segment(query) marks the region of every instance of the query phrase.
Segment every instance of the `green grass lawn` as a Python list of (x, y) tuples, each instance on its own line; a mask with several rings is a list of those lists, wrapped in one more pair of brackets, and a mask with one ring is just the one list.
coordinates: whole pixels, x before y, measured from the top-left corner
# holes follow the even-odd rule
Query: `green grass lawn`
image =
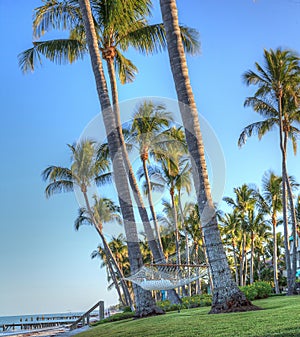
[(170, 312), (165, 315), (135, 320), (127, 320), (110, 323), (106, 323), (92, 328), (86, 332), (76, 335), (79, 337), (114, 337), (119, 336), (124, 337), (128, 336), (133, 337), (162, 336), (177, 336), (188, 337), (192, 336), (215, 337), (229, 337), (248, 336), (263, 337), (280, 336), (285, 337), (300, 336), (300, 296), (284, 297), (273, 297), (263, 300), (252, 302), (265, 310), (240, 313), (209, 315), (207, 313), (210, 308), (184, 309), (180, 313), (174, 312)]

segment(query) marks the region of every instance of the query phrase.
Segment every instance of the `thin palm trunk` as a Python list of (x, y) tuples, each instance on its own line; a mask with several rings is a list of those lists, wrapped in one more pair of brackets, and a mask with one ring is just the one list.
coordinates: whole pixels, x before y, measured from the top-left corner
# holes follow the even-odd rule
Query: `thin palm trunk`
[(246, 241), (246, 235), (247, 234), (243, 233), (242, 240), (242, 253), (241, 257), (240, 272), (240, 286), (244, 286), (245, 285), (244, 281), (245, 277), (245, 259)]
[[(190, 266), (189, 268), (190, 262), (190, 255), (189, 246), (188, 233), (184, 224), (184, 214), (182, 206), (181, 197), (181, 191), (179, 187), (178, 190), (178, 201), (180, 213), (182, 221), (182, 227), (184, 228), (185, 242), (186, 264), (188, 264), (187, 270), (188, 272), (188, 279), (190, 276)], [(191, 296), (191, 283), (188, 283), (188, 296)]]
[[(115, 274), (115, 273), (109, 260), (107, 260), (107, 264), (109, 273), (110, 274), (117, 292), (119, 297), (119, 301), (125, 306), (128, 306), (128, 304), (125, 298), (125, 294), (123, 299), (118, 281)], [(104, 250), (105, 254), (107, 253)]]
[[(126, 171), (123, 165), (123, 160), (122, 153), (119, 151), (120, 147), (119, 137), (116, 131), (116, 122), (113, 111), (111, 107), (98, 46), (96, 34), (92, 15), (89, 0), (78, 0), (83, 18), (91, 61), (96, 83), (97, 90), (102, 111), (108, 142), (109, 149), (113, 165), (113, 169), (115, 173), (115, 181), (124, 222), (125, 231), (127, 242), (129, 259), (132, 273), (140, 269), (143, 265), (141, 253), (138, 241), (138, 236), (135, 221), (130, 192), (128, 187)], [(140, 317), (162, 312), (156, 306), (150, 291), (147, 291), (133, 284), (136, 306), (136, 316)]]
[[(286, 182), (288, 201), (289, 201), (290, 215), (292, 222), (292, 231), (293, 241), (292, 262), (292, 271), (291, 271), (293, 279), (293, 285), (292, 283), (293, 290), (293, 294), (295, 291), (295, 286), (297, 266), (297, 250), (298, 242), (297, 225), (296, 214), (294, 204), (293, 195), (289, 177), (288, 175), (287, 168), (286, 169)], [(287, 153), (287, 146), (288, 134), (285, 130), (284, 135), (284, 141), (285, 153)]]
[[(163, 249), (160, 235), (156, 237), (159, 237), (159, 241), (155, 240), (155, 238), (148, 215), (147, 211), (144, 204), (142, 196), (140, 192), (132, 166), (130, 162), (123, 135), (120, 114), (120, 113), (117, 84), (115, 71), (113, 59), (111, 58), (106, 60), (107, 62), (108, 72), (110, 80), (113, 103), (113, 108), (115, 119), (117, 131), (121, 145), (122, 153), (124, 161), (125, 168), (128, 176), (130, 185), (133, 192), (133, 195), (138, 207), (139, 214), (141, 218), (149, 246), (152, 253), (155, 261), (160, 263), (165, 262), (165, 258), (163, 253)], [(180, 304), (181, 301), (175, 290), (168, 290), (168, 296), (170, 300), (173, 304)], [(156, 221), (156, 225), (158, 229), (158, 226)]]
[(272, 214), (272, 220), (273, 238), (273, 263), (274, 279), (275, 293), (278, 294), (279, 294), (280, 290), (279, 291), (278, 274), (278, 268), (277, 245), (277, 236), (276, 231), (277, 223), (276, 214)]
[(250, 258), (250, 284), (253, 284), (254, 280), (254, 245), (255, 237), (253, 231), (251, 231), (251, 250), (250, 255), (251, 253)]
[(232, 311), (245, 310), (247, 306), (250, 309), (255, 309), (239, 289), (231, 277), (231, 273), (221, 239), (216, 217), (209, 184), (204, 151), (197, 110), (188, 74), (188, 70), (185, 57), (178, 21), (178, 14), (175, 0), (160, 0), (160, 4), (166, 35), (169, 58), (170, 63), (175, 85), (185, 132), (189, 152), (192, 158), (192, 170), (202, 224), (205, 244), (209, 263), (211, 268), (214, 287), (212, 308), (210, 312), (215, 313)]
[(236, 240), (232, 239), (232, 244), (233, 256), (234, 260), (235, 276), (235, 281), (238, 286), (239, 282), (238, 267), (237, 263), (236, 248), (235, 241)]
[(287, 284), (288, 288), (287, 295), (292, 295), (294, 286), (290, 257), (289, 238), (288, 223), (288, 219), (287, 196), (287, 180), (286, 157), (287, 140), (283, 138), (283, 120), (282, 111), (282, 91), (277, 93), (278, 104), (279, 120), (280, 146), (282, 157), (282, 192), (283, 214), (283, 224), (284, 234), (285, 256), (286, 260), (287, 280)]
[(156, 234), (157, 241), (159, 249), (161, 250), (163, 256), (163, 249), (160, 232), (157, 218), (153, 203), (152, 197), (152, 193), (151, 184), (148, 171), (146, 160), (143, 158), (142, 160), (144, 173), (147, 186), (147, 193), (149, 205), (153, 221)]
[(111, 265), (112, 274), (113, 272), (112, 264), (114, 266), (118, 275), (119, 276), (124, 295), (126, 301), (126, 305), (131, 307), (134, 310), (133, 305), (128, 287), (124, 279), (124, 275), (117, 262), (114, 255), (111, 250), (100, 228), (101, 226), (97, 222), (95, 218), (92, 210), (90, 206), (89, 200), (85, 189), (81, 189), (85, 200), (87, 210), (94, 226), (102, 241), (109, 265)]
[(178, 222), (176, 206), (175, 205), (174, 192), (174, 188), (171, 187), (170, 193), (172, 206), (173, 217), (175, 229), (175, 243), (176, 253), (177, 265), (179, 266), (181, 263), (180, 253), (179, 234)]

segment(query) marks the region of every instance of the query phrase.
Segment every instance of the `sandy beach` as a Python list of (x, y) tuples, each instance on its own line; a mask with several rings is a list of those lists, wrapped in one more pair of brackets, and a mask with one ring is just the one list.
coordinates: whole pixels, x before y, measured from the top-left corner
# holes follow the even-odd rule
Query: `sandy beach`
[(54, 336), (65, 337), (70, 337), (87, 330), (91, 327), (87, 326), (86, 326), (81, 328), (75, 329), (71, 331), (64, 327), (54, 327), (41, 329), (33, 330), (29, 330), (23, 331), (21, 330), (17, 331), (13, 331), (1, 334), (1, 336), (6, 337), (12, 336), (15, 337), (50, 337)]

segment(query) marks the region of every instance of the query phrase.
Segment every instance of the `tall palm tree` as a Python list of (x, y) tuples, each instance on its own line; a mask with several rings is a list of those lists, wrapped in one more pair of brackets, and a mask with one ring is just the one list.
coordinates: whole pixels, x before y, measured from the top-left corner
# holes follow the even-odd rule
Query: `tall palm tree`
[(236, 212), (231, 212), (233, 213), (227, 213), (223, 216), (222, 216), (220, 220), (222, 228), (222, 232), (224, 235), (225, 244), (231, 245), (231, 250), (233, 257), (235, 277), (236, 284), (239, 284), (238, 260), (237, 254), (238, 246), (237, 248), (238, 242), (239, 241), (243, 241), (240, 238), (241, 219), (240, 215)]
[(168, 187), (171, 201), (173, 215), (172, 217), (174, 222), (175, 234), (175, 240), (177, 259), (177, 264), (181, 265), (180, 256), (179, 227), (178, 218), (178, 200), (176, 203), (175, 198), (176, 189), (180, 186), (178, 181), (183, 173), (182, 171), (186, 166), (187, 162), (187, 158), (182, 158), (182, 152), (175, 148), (169, 146), (167, 155), (159, 155), (161, 167), (155, 166), (149, 167), (149, 175), (152, 180), (152, 188), (163, 189), (167, 186)]
[(228, 197), (224, 197), (223, 200), (229, 205), (233, 208), (234, 212), (238, 213), (241, 219), (242, 243), (242, 252), (240, 268), (240, 285), (243, 286), (244, 284), (244, 267), (246, 263), (246, 256), (247, 234), (250, 232), (249, 227), (249, 217), (254, 209), (255, 205), (257, 201), (256, 196), (256, 191), (252, 188), (245, 184), (241, 185), (243, 186), (234, 189), (235, 199)]
[(264, 218), (264, 217), (263, 213), (259, 212), (257, 214), (254, 210), (250, 210), (248, 218), (249, 222), (250, 238), (250, 284), (253, 284), (254, 280), (254, 259), (255, 247), (255, 243), (261, 232), (268, 232), (270, 228), (266, 222)]
[(154, 208), (152, 196), (152, 190), (147, 165), (148, 160), (149, 162), (149, 153), (152, 154), (158, 150), (159, 143), (161, 140), (161, 135), (170, 125), (171, 115), (166, 109), (164, 105), (156, 104), (150, 101), (145, 101), (139, 105), (133, 116), (130, 133), (131, 142), (138, 144), (140, 156), (143, 166), (143, 174), (146, 181), (148, 201), (151, 213), (160, 250), (162, 251), (162, 245), (156, 213)]
[[(124, 279), (124, 276), (122, 270), (117, 262), (115, 257), (108, 244), (103, 232), (103, 225), (108, 222), (115, 221), (121, 224), (120, 212), (119, 208), (110, 199), (104, 198), (99, 198), (95, 196), (94, 197), (95, 202), (93, 206), (86, 205), (90, 208), (88, 209), (84, 208), (80, 208), (78, 216), (75, 221), (75, 229), (78, 230), (81, 225), (87, 224), (94, 225), (102, 241), (103, 251), (106, 255), (106, 263), (109, 269), (112, 278), (117, 289), (118, 285), (116, 274), (120, 281), (123, 290), (124, 296), (126, 302), (125, 305), (130, 306), (133, 310), (133, 304), (129, 292), (128, 287)], [(122, 296), (120, 299), (122, 300)]]
[(244, 295), (239, 289), (233, 280), (222, 243), (215, 213), (215, 209), (211, 194), (204, 151), (204, 146), (202, 138), (197, 110), (188, 74), (188, 70), (183, 46), (179, 28), (177, 7), (175, 0), (160, 0), (160, 4), (166, 35), (169, 59), (176, 89), (182, 119), (186, 135), (189, 152), (192, 158), (192, 164), (193, 178), (197, 195), (197, 200), (200, 212), (204, 238), (209, 262), (211, 267), (214, 289), (212, 307), (210, 312), (214, 313), (235, 311), (248, 309), (254, 309)]
[[(116, 120), (110, 102), (101, 59), (98, 46), (98, 41), (89, 0), (79, 0), (80, 8), (82, 14), (90, 57), (95, 79), (99, 100), (101, 107), (107, 136), (109, 151), (113, 164), (113, 170), (115, 173), (115, 180), (118, 196), (123, 218), (128, 248), (129, 259), (132, 272), (139, 270), (143, 264), (141, 253), (138, 241), (138, 236), (127, 178), (126, 170), (124, 166), (122, 152), (120, 152), (121, 146), (120, 138), (116, 130)], [(135, 295), (136, 307), (136, 313), (137, 317), (141, 317), (156, 314), (163, 313), (163, 311), (156, 307), (151, 292), (145, 290), (135, 285), (133, 287)]]
[[(294, 237), (296, 233), (296, 223), (292, 191), (288, 176), (287, 165), (287, 142), (290, 137), (296, 151), (296, 135), (300, 133), (299, 129), (295, 127), (292, 123), (300, 121), (299, 113), (300, 79), (300, 57), (294, 52), (290, 50), (282, 50), (279, 48), (275, 50), (264, 50), (264, 67), (255, 62), (256, 72), (250, 70), (244, 73), (243, 77), (247, 85), (257, 85), (258, 88), (253, 97), (246, 98), (245, 105), (253, 107), (253, 109), (264, 117), (263, 121), (251, 124), (244, 129), (237, 144), (241, 145), (246, 142), (247, 136), (257, 133), (259, 139), (265, 134), (276, 126), (280, 127), (279, 128), (280, 149), (282, 157), (282, 172), (283, 186), (282, 190), (283, 208), (284, 232), (285, 238), (286, 260), (288, 279), (288, 295), (293, 294), (295, 283), (295, 274), (296, 260), (293, 261), (293, 271), (290, 263), (288, 235), (287, 195), (289, 199), (289, 205), (291, 209), (292, 221), (292, 230)], [(296, 254), (292, 255), (296, 258)], [(296, 244), (295, 249), (294, 254), (296, 251)]]
[[(166, 47), (164, 28), (161, 24), (150, 26), (145, 18), (150, 12), (151, 1), (147, 0), (138, 1), (134, 0), (126, 1), (105, 1), (91, 0), (93, 18), (97, 33), (98, 44), (103, 58), (107, 63), (113, 102), (113, 110), (115, 121), (115, 125), (119, 139), (125, 166), (138, 208), (152, 252), (156, 260), (161, 260), (162, 254), (154, 239), (149, 219), (128, 157), (122, 132), (118, 99), (117, 84), (114, 65), (117, 69), (121, 83), (133, 81), (137, 68), (122, 53), (130, 46), (146, 54), (158, 51)], [(72, 62), (78, 58), (82, 58), (87, 50), (87, 39), (81, 13), (78, 6), (78, 1), (69, 0), (57, 1), (48, 0), (46, 4), (37, 9), (34, 21), (34, 34), (39, 38), (49, 28), (62, 29), (70, 28), (70, 38), (50, 41), (34, 42), (34, 47), (19, 55), (19, 63), (23, 71), (33, 70), (36, 63), (41, 61), (41, 54), (58, 63)], [(195, 30), (181, 26), (181, 33), (187, 52), (194, 53), (199, 49), (198, 35)], [(180, 303), (179, 298), (173, 293), (173, 303)]]
[[(84, 223), (88, 219), (95, 228), (101, 239), (104, 245), (105, 250), (108, 256), (116, 268), (116, 272), (119, 273), (119, 276), (122, 280), (122, 275), (115, 262), (104, 237), (102, 230), (103, 223), (109, 220), (108, 214), (102, 215), (103, 219), (102, 220), (99, 214), (100, 209), (98, 209), (102, 201), (96, 200), (95, 207), (94, 205), (95, 213), (90, 204), (89, 195), (89, 190), (93, 184), (106, 182), (111, 177), (111, 173), (109, 171), (108, 173), (109, 163), (108, 159), (104, 157), (100, 160), (96, 160), (96, 156), (98, 151), (98, 145), (92, 141), (86, 140), (76, 145), (68, 145), (69, 148), (72, 154), (72, 164), (70, 168), (55, 166), (49, 166), (41, 173), (44, 180), (49, 182), (45, 190), (46, 196), (49, 197), (56, 193), (73, 191), (77, 187), (81, 192), (83, 196), (85, 204), (85, 209), (80, 209), (80, 213), (75, 223), (77, 228), (79, 228), (80, 223)], [(131, 306), (131, 301), (127, 287), (125, 283), (122, 283), (124, 293), (127, 304)], [(111, 214), (111, 219), (116, 216)], [(86, 215), (88, 212), (88, 218)]]
[(262, 210), (266, 213), (271, 217), (272, 228), (273, 238), (273, 260), (274, 282), (275, 290), (276, 294), (280, 293), (278, 279), (278, 275), (277, 238), (276, 230), (278, 222), (278, 218), (277, 214), (282, 211), (282, 177), (276, 175), (273, 171), (269, 171), (264, 174), (262, 181), (262, 193), (263, 199), (261, 205)]

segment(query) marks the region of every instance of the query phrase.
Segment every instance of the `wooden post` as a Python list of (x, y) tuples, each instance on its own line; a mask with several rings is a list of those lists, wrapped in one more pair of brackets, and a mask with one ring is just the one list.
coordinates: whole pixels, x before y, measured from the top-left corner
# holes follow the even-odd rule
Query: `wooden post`
[(103, 320), (104, 318), (104, 301), (100, 301), (99, 304), (99, 320)]

